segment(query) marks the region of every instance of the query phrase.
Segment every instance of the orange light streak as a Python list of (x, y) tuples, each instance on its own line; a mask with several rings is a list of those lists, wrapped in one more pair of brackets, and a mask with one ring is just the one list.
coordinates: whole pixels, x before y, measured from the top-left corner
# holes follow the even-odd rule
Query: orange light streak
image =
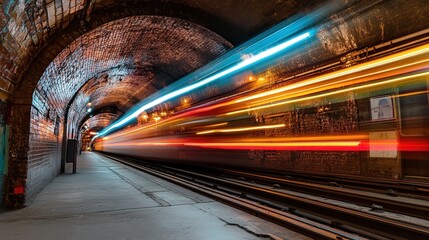
[[(422, 66), (418, 64), (429, 63), (429, 59), (424, 60), (415, 62), (386, 69), (379, 71), (373, 72), (366, 74), (360, 74), (354, 77), (349, 77), (345, 79), (341, 79), (336, 81), (319, 84), (315, 86), (305, 86), (305, 89), (298, 89), (294, 91), (287, 92), (259, 100), (251, 102), (252, 105), (257, 104), (263, 104), (269, 102), (288, 99), (301, 96), (329, 90), (332, 89), (346, 87), (365, 82), (377, 80), (377, 79), (390, 77), (400, 74), (392, 71), (403, 68), (407, 68), (408, 72), (420, 69)], [(386, 73), (382, 76), (375, 76), (382, 73)], [(408, 68), (407, 67), (415, 66), (413, 69)], [(405, 73), (403, 70), (401, 73)]]
[(204, 126), (199, 127), (199, 128), (203, 128), (216, 127), (228, 125), (228, 122), (225, 122), (221, 123), (215, 124)]
[(427, 44), (422, 46), (386, 57), (366, 63), (361, 64), (350, 68), (338, 71), (318, 77), (289, 85), (269, 91), (261, 93), (246, 97), (236, 100), (236, 102), (241, 102), (264, 97), (271, 95), (276, 94), (308, 85), (323, 82), (335, 78), (340, 77), (359, 72), (373, 68), (391, 63), (402, 60), (422, 54), (429, 53), (429, 44)]
[[(222, 149), (239, 150), (268, 150), (291, 151), (301, 150), (306, 151), (390, 151), (394, 152), (405, 151), (420, 151), (429, 152), (429, 140), (382, 140), (371, 140), (367, 139), (357, 140), (342, 140), (348, 138), (359, 137), (366, 138), (367, 135), (353, 135), (349, 136), (346, 136), (342, 139), (324, 141), (290, 141), (296, 138), (285, 139), (292, 142), (271, 142), (271, 139), (263, 139), (270, 142), (240, 142), (240, 140), (222, 141), (221, 139), (213, 138), (203, 138), (199, 139), (191, 138), (169, 139), (163, 140), (150, 138), (142, 141), (140, 140), (115, 143), (106, 143), (103, 145), (110, 147), (131, 147), (135, 146), (148, 147), (151, 149), (154, 147), (184, 147), (182, 146), (192, 147)], [(314, 137), (317, 138), (324, 138), (322, 137)], [(333, 139), (335, 136), (331, 136)]]
[(221, 129), (217, 129), (199, 132), (195, 133), (198, 135), (213, 133), (219, 133), (238, 132), (255, 130), (268, 129), (284, 127), (287, 126), (284, 124), (275, 124), (277, 125), (259, 126), (255, 127), (239, 128)]
[(247, 109), (239, 110), (226, 113), (225, 115), (230, 115), (247, 112), (257, 110), (273, 107), (287, 104), (310, 100), (311, 100), (323, 97), (335, 95), (341, 93), (364, 89), (367, 88), (398, 82), (417, 77), (425, 76), (429, 76), (429, 72), (423, 72), (425, 73), (421, 73), (403, 77), (387, 80), (380, 82), (373, 83), (354, 87), (349, 88), (321, 94), (305, 97), (297, 99), (285, 101), (267, 105), (249, 108)]
[[(274, 138), (270, 138), (269, 141), (272, 142), (296, 142), (317, 141), (341, 141), (352, 140), (356, 141), (367, 140), (369, 139), (369, 134), (358, 134), (354, 135), (342, 135), (320, 136), (316, 136), (298, 137), (294, 137)], [(241, 140), (243, 142), (265, 142), (268, 140), (261, 138), (246, 138)]]
[(214, 147), (228, 146), (229, 147), (252, 147), (256, 146), (261, 147), (292, 147), (303, 146), (307, 147), (310, 146), (320, 146), (318, 147), (324, 146), (322, 147), (332, 146), (355, 147), (362, 143), (360, 142), (362, 141), (316, 141), (312, 142), (299, 142), (277, 143), (219, 143), (221, 142), (213, 143), (184, 143), (184, 145), (191, 146)]

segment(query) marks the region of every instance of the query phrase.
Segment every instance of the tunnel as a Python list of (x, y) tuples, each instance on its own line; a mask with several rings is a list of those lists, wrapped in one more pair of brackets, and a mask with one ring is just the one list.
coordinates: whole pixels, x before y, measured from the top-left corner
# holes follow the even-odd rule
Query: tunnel
[[(216, 110), (227, 94), (263, 89), (273, 91), (325, 74), (340, 72), (384, 57), (427, 44), (429, 37), (429, 5), (427, 0), (391, 0), (387, 1), (347, 0), (334, 1), (260, 0), (237, 1), (189, 0), (179, 1), (125, 0), (121, 1), (101, 0), (28, 0), (5, 0), (0, 5), (0, 137), (0, 193), (1, 205), (8, 208), (18, 208), (31, 205), (40, 192), (56, 178), (67, 171), (67, 141), (74, 138), (78, 143), (77, 152), (94, 150), (94, 137), (129, 115), (129, 111), (141, 106), (155, 95), (164, 96), (177, 86), (191, 86), (199, 79), (207, 78), (234, 65), (236, 61), (250, 59), (272, 46), (268, 41), (276, 35), (291, 41), (300, 36), (305, 40), (282, 54), (272, 64), (258, 63), (255, 69), (243, 71), (219, 84), (200, 88), (196, 91), (145, 109), (142, 115), (133, 118), (130, 128), (148, 123), (150, 117), (154, 122), (185, 110), (191, 112), (197, 104), (211, 109), (203, 111), (210, 116), (225, 114)], [(240, 122), (248, 121), (255, 125), (283, 126), (284, 130), (268, 129), (245, 137), (252, 139), (270, 138), (275, 139), (291, 135), (296, 137), (323, 134), (345, 135), (361, 131), (370, 132), (366, 140), (375, 141), (380, 138), (395, 139), (400, 137), (391, 131), (382, 136), (378, 132), (411, 122), (386, 121), (378, 126), (371, 112), (371, 104), (389, 104), (390, 98), (375, 97), (391, 94), (391, 89), (379, 89), (372, 91), (343, 91), (333, 100), (310, 100), (282, 109), (252, 110), (253, 102), (248, 102), (244, 111), (232, 107), (226, 111), (242, 111), (246, 116), (230, 120), (234, 123), (230, 128), (219, 128), (218, 132), (240, 129)], [(220, 158), (243, 165), (262, 166), (268, 170), (285, 169), (290, 171), (331, 175), (349, 175), (398, 181), (412, 175), (425, 180), (428, 176), (424, 163), (419, 165), (423, 170), (415, 170), (395, 155), (372, 153), (373, 146), (358, 151), (350, 150), (331, 152), (302, 148), (292, 152), (278, 145), (267, 148), (245, 147), (227, 157), (223, 152), (232, 145), (221, 146), (221, 151), (206, 146), (188, 155), (177, 148), (172, 148), (170, 157), (195, 162), (204, 154), (209, 164)], [(176, 141), (175, 135), (185, 132), (194, 122), (183, 123), (175, 130), (168, 125), (166, 138), (156, 138), (150, 141)], [(401, 97), (413, 90), (399, 84), (398, 93)], [(203, 136), (213, 134), (198, 125), (196, 134)], [(202, 112), (182, 115), (203, 121)], [(417, 139), (427, 145), (428, 131)], [(401, 101), (391, 114), (398, 114), (403, 107)], [(422, 149), (401, 153), (403, 160), (407, 154), (414, 154)], [(149, 156), (156, 159), (163, 150), (155, 151)], [(193, 143), (205, 144), (203, 138), (197, 138)], [(209, 125), (218, 127), (225, 123), (218, 121)], [(127, 149), (118, 152), (136, 156)], [(213, 110), (208, 99), (215, 99)], [(427, 105), (417, 111), (426, 112)], [(270, 103), (281, 101), (273, 97)], [(414, 71), (425, 69), (423, 65)], [(186, 145), (188, 150), (196, 146)]]

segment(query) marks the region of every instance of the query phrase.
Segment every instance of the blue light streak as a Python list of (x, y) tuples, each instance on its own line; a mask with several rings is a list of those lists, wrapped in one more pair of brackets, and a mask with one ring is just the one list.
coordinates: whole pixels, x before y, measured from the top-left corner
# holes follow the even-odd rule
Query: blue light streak
[(304, 40), (310, 37), (310, 32), (306, 32), (304, 33), (266, 50), (243, 61), (227, 69), (203, 79), (186, 87), (176, 90), (165, 95), (159, 98), (144, 105), (126, 117), (105, 129), (96, 136), (97, 137), (105, 135), (114, 129), (124, 125), (135, 118), (140, 114), (145, 111), (155, 106), (173, 98), (176, 97), (200, 87), (217, 80), (230, 74), (234, 73), (262, 60), (274, 55), (294, 44)]
[[(337, 12), (347, 8), (358, 2), (358, 0), (351, 0), (344, 2), (331, 0), (315, 7), (311, 14), (298, 14), (286, 20), (267, 30), (263, 33), (255, 37), (243, 44), (232, 49), (221, 57), (217, 59), (188, 75), (153, 94), (133, 107), (112, 125), (105, 129), (91, 140), (109, 133), (114, 129), (119, 127), (127, 123), (144, 111), (168, 100), (226, 76), (239, 70), (245, 70), (244, 68), (283, 50), (293, 44), (310, 37), (316, 35), (318, 29), (326, 20), (330, 21), (327, 17)], [(249, 59), (242, 61), (242, 53), (253, 54), (261, 52)], [(308, 29), (306, 33), (302, 34), (297, 37), (293, 37), (304, 29)], [(263, 49), (267, 50), (260, 52)], [(290, 40), (284, 41), (286, 39)], [(179, 90), (173, 91), (175, 89)]]

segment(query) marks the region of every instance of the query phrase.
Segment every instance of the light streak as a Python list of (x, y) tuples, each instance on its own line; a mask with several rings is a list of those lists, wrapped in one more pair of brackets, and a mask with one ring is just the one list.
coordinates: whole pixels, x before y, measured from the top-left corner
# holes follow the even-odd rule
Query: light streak
[(329, 80), (335, 78), (344, 76), (358, 72), (381, 66), (402, 60), (429, 52), (429, 45), (427, 44), (420, 47), (390, 56), (382, 58), (378, 60), (362, 64), (348, 69), (342, 70), (336, 72), (312, 79), (293, 84), (283, 87), (272, 90), (236, 100), (236, 102), (241, 102), (264, 97), (275, 94), (305, 86), (312, 84), (318, 83)]
[(227, 75), (235, 72), (262, 60), (279, 52), (285, 49), (294, 44), (304, 40), (310, 37), (310, 33), (307, 32), (288, 40), (278, 45), (268, 49), (245, 60), (239, 63), (234, 66), (220, 72), (209, 77), (203, 79), (195, 83), (188, 86), (171, 92), (155, 100), (144, 105), (137, 110), (118, 122), (110, 126), (98, 134), (100, 136), (104, 135), (113, 129), (121, 126), (125, 124), (136, 117), (141, 113), (155, 106), (168, 100), (186, 93), (207, 84), (219, 79)]
[[(269, 141), (272, 142), (295, 142), (316, 141), (335, 141), (352, 140), (356, 141), (367, 140), (369, 139), (369, 134), (365, 134), (361, 133), (363, 134), (343, 135), (339, 135), (317, 136), (312, 136), (294, 137), (290, 137), (270, 138)], [(240, 141), (245, 142), (266, 142), (267, 140), (263, 138), (247, 138)]]
[(314, 141), (316, 142), (299, 142), (277, 143), (184, 143), (184, 145), (191, 146), (204, 146), (208, 147), (213, 146), (221, 146), (242, 147), (270, 147), (274, 146), (283, 147), (309, 146), (350, 146), (357, 146), (362, 143), (359, 141), (318, 141), (320, 142)]
[(409, 96), (412, 96), (421, 94), (425, 94), (429, 93), (429, 90), (421, 90), (423, 91), (418, 91), (407, 93), (405, 93), (394, 95), (391, 97), (398, 98)]
[(183, 141), (179, 142), (134, 142), (118, 143), (114, 143), (104, 144), (107, 146), (169, 146), (167, 145), (175, 146), (189, 146), (200, 147), (217, 148), (240, 149), (264, 149), (300, 147), (358, 147), (363, 143), (360, 141), (321, 141), (299, 142), (292, 142), (270, 143), (257, 143), (249, 142), (251, 143), (233, 142), (214, 142), (210, 143), (202, 142), (192, 142)]
[(254, 130), (268, 129), (284, 127), (287, 126), (284, 124), (278, 124), (274, 125), (260, 126), (253, 127), (239, 128), (221, 129), (217, 129), (199, 132), (195, 133), (198, 135), (213, 133), (218, 133), (218, 132), (222, 133), (235, 132), (249, 131)]
[(413, 74), (413, 75), (402, 77), (392, 79), (383, 81), (354, 87), (344, 89), (331, 92), (327, 93), (310, 96), (297, 99), (280, 102), (272, 104), (265, 105), (241, 110), (234, 111), (226, 113), (225, 115), (230, 115), (247, 112), (257, 110), (273, 107), (287, 104), (310, 100), (311, 100), (323, 97), (335, 95), (340, 93), (351, 92), (358, 90), (387, 84), (392, 83), (398, 82), (417, 77), (425, 76), (429, 75), (428, 71), (423, 73)]
[(228, 122), (224, 122), (222, 123), (214, 124), (205, 126), (201, 126), (205, 128), (208, 127), (216, 127), (221, 126), (228, 125)]
[[(244, 142), (238, 139), (227, 139), (230, 141), (217, 141), (221, 139), (205, 138), (199, 139), (200, 143), (193, 138), (186, 138), (170, 139), (163, 141), (153, 138), (149, 138), (144, 140), (130, 141), (115, 143), (106, 142), (103, 146), (114, 147), (131, 147), (135, 146), (142, 147), (148, 147), (148, 151), (152, 150), (156, 147), (163, 149), (168, 146), (176, 148), (172, 150), (177, 151), (176, 147), (186, 146), (200, 148), (224, 149), (233, 150), (267, 150), (290, 151), (302, 150), (303, 151), (347, 151), (366, 152), (370, 151), (411, 152), (419, 151), (428, 152), (429, 146), (429, 140), (416, 139), (398, 140), (386, 140), (356, 139), (354, 140), (351, 138), (360, 135), (355, 135), (346, 140), (341, 139), (333, 140), (322, 140), (323, 136), (316, 137), (311, 141), (304, 141), (304, 139), (296, 139), (294, 141), (276, 142), (278, 141), (271, 142), (272, 139), (263, 138), (258, 139), (266, 142)], [(334, 136), (328, 136), (326, 139), (336, 137)], [(361, 137), (367, 138), (368, 134)], [(295, 139), (291, 138), (289, 140)], [(311, 139), (312, 137), (307, 138)]]
[[(328, 82), (323, 84), (318, 84), (311, 87), (306, 85), (305, 89), (292, 92), (285, 92), (280, 95), (276, 95), (269, 98), (263, 98), (263, 99), (251, 102), (251, 104), (261, 104), (278, 100), (283, 100), (286, 98), (290, 98), (327, 90), (349, 86), (367, 81), (372, 81), (376, 80), (375, 75), (393, 71), (396, 70), (413, 66), (418, 67), (419, 64), (428, 63), (429, 59), (424, 59), (424, 60), (398, 66), (373, 72), (366, 74), (359, 73), (359, 75), (332, 82)], [(384, 78), (394, 76), (399, 74), (397, 73), (392, 73), (390, 74), (386, 74), (383, 76)], [(372, 75), (373, 79), (369, 79)], [(410, 71), (410, 68), (406, 69)], [(377, 79), (382, 78), (381, 76)]]
[(205, 123), (214, 121), (216, 119), (214, 119), (208, 118), (210, 119), (206, 119), (198, 120), (190, 121), (178, 124), (175, 126), (183, 126), (192, 124)]

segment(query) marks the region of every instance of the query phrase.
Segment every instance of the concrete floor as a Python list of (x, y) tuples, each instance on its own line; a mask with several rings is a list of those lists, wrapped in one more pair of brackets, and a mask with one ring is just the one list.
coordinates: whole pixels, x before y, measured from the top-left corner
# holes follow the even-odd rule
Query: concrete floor
[(0, 213), (0, 239), (5, 240), (12, 239), (16, 240), (39, 239), (47, 240), (86, 239), (124, 239), (211, 239), (307, 239), (306, 237), (265, 221), (258, 218), (152, 176), (133, 169), (91, 152), (84, 152), (79, 156), (77, 174), (64, 174), (58, 177), (41, 192), (30, 206), (17, 210)]

